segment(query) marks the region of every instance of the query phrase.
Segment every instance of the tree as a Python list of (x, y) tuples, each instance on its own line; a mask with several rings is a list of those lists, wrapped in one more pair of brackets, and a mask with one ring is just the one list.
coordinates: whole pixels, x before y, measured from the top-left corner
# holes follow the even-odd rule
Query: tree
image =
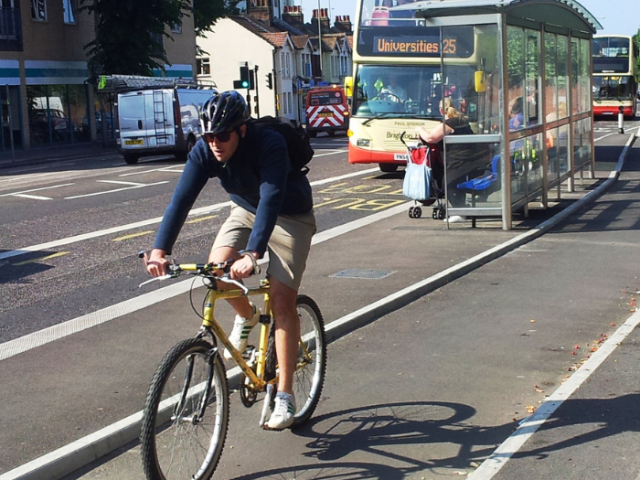
[(163, 37), (172, 38), (166, 32), (168, 26), (181, 25), (183, 16), (191, 11), (190, 0), (148, 0), (144, 1), (120, 0), (81, 0), (82, 9), (86, 10), (96, 18), (96, 38), (84, 47), (89, 57), (89, 67), (93, 78), (103, 73), (116, 74), (152, 75), (153, 69), (160, 68), (169, 63), (163, 45)]
[(194, 4), (193, 9), (196, 34), (201, 37), (205, 36), (207, 32), (211, 31), (213, 26), (218, 19), (225, 16), (238, 13), (237, 5), (240, 0), (194, 0)]

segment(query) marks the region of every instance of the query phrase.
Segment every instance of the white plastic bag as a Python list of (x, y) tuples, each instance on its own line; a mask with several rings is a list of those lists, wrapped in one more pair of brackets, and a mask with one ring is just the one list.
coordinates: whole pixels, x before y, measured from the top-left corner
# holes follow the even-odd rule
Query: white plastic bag
[(411, 199), (419, 201), (423, 201), (430, 198), (430, 192), (432, 173), (431, 168), (426, 165), (426, 162), (421, 164), (417, 164), (409, 162), (406, 167), (403, 185), (403, 195)]

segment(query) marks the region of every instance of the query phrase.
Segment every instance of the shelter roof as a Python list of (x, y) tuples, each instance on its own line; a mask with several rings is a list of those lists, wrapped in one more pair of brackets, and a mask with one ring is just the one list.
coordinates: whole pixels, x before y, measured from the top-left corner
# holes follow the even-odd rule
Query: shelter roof
[[(418, 10), (417, 17), (428, 17), (442, 15), (472, 13), (503, 12), (550, 24), (573, 28), (580, 28), (575, 19), (579, 18), (594, 33), (599, 29), (603, 28), (596, 18), (576, 0), (424, 0), (412, 3), (392, 8), (394, 10)], [(556, 14), (563, 9), (573, 12), (573, 16)], [(555, 13), (553, 7), (558, 7)]]

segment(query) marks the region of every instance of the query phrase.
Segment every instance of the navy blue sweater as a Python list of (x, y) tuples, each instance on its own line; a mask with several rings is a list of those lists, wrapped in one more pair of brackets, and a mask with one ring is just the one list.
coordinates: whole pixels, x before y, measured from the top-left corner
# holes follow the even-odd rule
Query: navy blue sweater
[(229, 194), (233, 202), (256, 215), (255, 222), (246, 250), (255, 251), (262, 257), (265, 252), (278, 215), (296, 215), (310, 212), (313, 206), (311, 186), (306, 176), (296, 172), (292, 172), (285, 140), (278, 132), (248, 123), (245, 137), (240, 140), (238, 148), (226, 164), (218, 162), (208, 146), (202, 139), (198, 141), (189, 156), (170, 203), (166, 210), (153, 247), (170, 253), (189, 212), (209, 178), (218, 177), (222, 186)]

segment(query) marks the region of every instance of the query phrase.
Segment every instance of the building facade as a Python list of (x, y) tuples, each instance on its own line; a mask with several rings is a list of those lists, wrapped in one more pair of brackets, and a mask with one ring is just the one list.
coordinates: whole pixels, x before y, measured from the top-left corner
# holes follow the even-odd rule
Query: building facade
[(337, 16), (334, 26), (330, 26), (327, 9), (315, 9), (310, 23), (304, 23), (301, 6), (285, 5), (274, 7), (274, 0), (249, 0), (245, 5), (244, 13), (220, 19), (206, 37), (197, 38), (199, 51), (197, 79), (214, 81), (220, 90), (234, 89), (234, 85), (240, 78), (240, 67), (246, 65), (254, 73), (254, 89), (238, 89), (248, 100), (254, 117), (268, 115), (285, 117), (305, 123), (304, 110), (306, 95), (311, 86), (323, 83), (332, 84), (343, 84), (345, 76), (351, 75), (352, 63), (352, 26), (348, 16)]
[[(88, 58), (83, 47), (95, 38), (95, 17), (78, 8), (79, 0), (3, 0), (0, 10), (0, 102), (2, 110), (0, 116), (0, 154), (15, 149), (27, 149), (88, 142), (102, 137), (102, 118), (110, 119), (109, 111), (106, 116), (99, 113), (106, 101), (97, 99), (93, 86), (89, 84)], [(185, 15), (181, 28), (171, 29), (170, 34), (174, 41), (165, 41), (164, 46), (171, 65), (162, 74), (169, 76), (193, 76), (195, 69), (195, 35), (192, 17)], [(108, 98), (105, 108), (110, 109)]]

